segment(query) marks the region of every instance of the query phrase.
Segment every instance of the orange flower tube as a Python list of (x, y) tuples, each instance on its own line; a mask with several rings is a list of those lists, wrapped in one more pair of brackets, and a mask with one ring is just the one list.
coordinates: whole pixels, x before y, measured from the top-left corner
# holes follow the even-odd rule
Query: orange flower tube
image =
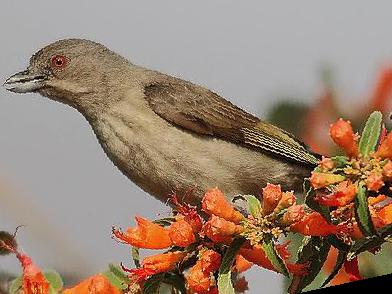
[(329, 185), (338, 183), (344, 181), (346, 178), (344, 176), (336, 174), (328, 173), (316, 172), (312, 172), (310, 180), (312, 186), (316, 189), (323, 188), (329, 186)]
[(23, 270), (22, 280), (23, 290), (23, 294), (49, 294), (49, 284), (40, 269), (35, 265), (30, 257), (22, 253), (16, 252), (16, 256), (19, 260), (22, 266)]
[(192, 227), (188, 222), (183, 219), (175, 222), (170, 225), (169, 230), (169, 236), (173, 244), (180, 247), (186, 247), (190, 245), (196, 241), (196, 238)]
[(357, 157), (359, 153), (358, 150), (357, 137), (354, 133), (350, 122), (342, 120), (341, 118), (336, 122), (330, 125), (330, 135), (333, 140), (338, 146), (342, 148), (349, 157)]
[(205, 235), (209, 238), (214, 242), (219, 243), (223, 243), (230, 242), (232, 237), (233, 236), (242, 232), (243, 228), (241, 226), (214, 215), (212, 215), (208, 222), (204, 226), (203, 230)]
[(290, 228), (292, 232), (296, 232), (300, 233), (304, 235), (315, 236), (324, 236), (341, 233), (347, 231), (347, 226), (343, 225), (335, 225), (328, 223), (325, 219), (320, 213), (316, 212), (311, 213), (307, 214), (300, 220), (292, 224)]
[(202, 200), (202, 209), (210, 215), (214, 214), (215, 215), (237, 224), (245, 218), (241, 213), (234, 209), (232, 205), (228, 202), (224, 195), (222, 191), (221, 192), (218, 188), (214, 188), (207, 191), (204, 196)]
[(382, 141), (375, 154), (376, 157), (387, 158), (388, 158), (392, 159), (392, 132), (390, 132), (383, 141)]
[(169, 231), (165, 228), (146, 219), (141, 217), (135, 217), (137, 223), (137, 227), (133, 228), (128, 228), (126, 233), (121, 232), (119, 229), (113, 228), (112, 230), (115, 237), (123, 242), (139, 248), (154, 249), (162, 249), (170, 247), (173, 244), (169, 236)]
[(66, 294), (88, 294), (92, 293), (97, 294), (121, 294), (122, 292), (110, 283), (107, 278), (103, 275), (101, 274), (97, 274), (83, 281), (77, 285), (71, 288), (67, 289), (66, 289), (61, 293)]
[(282, 193), (280, 185), (276, 185), (268, 183), (266, 187), (262, 189), (263, 201), (263, 213), (264, 215), (268, 215), (274, 211), (282, 197)]

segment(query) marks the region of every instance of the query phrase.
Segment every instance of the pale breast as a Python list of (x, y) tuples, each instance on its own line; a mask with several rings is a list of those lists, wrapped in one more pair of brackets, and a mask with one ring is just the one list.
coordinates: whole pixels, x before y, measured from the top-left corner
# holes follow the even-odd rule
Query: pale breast
[[(111, 108), (100, 115), (92, 124), (94, 130), (103, 148), (108, 156), (123, 173), (143, 189), (162, 201), (166, 200), (171, 191), (182, 193), (192, 188), (195, 198), (190, 202), (196, 202), (207, 188), (218, 186), (230, 196), (241, 194), (257, 193), (267, 182), (280, 183), (297, 181), (304, 171), (293, 170), (291, 166), (283, 163), (274, 158), (259, 152), (218, 139), (205, 136), (196, 135), (174, 126), (164, 120), (154, 113), (146, 104), (140, 93), (128, 92), (126, 97)], [(288, 178), (289, 173), (293, 174)]]

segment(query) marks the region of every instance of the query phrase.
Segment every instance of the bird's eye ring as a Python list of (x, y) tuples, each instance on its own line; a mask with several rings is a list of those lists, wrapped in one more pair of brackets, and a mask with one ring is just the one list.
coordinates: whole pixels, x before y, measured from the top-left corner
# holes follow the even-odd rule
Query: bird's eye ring
[(65, 56), (61, 55), (53, 55), (51, 59), (51, 63), (52, 67), (57, 68), (64, 68), (67, 62), (67, 60)]

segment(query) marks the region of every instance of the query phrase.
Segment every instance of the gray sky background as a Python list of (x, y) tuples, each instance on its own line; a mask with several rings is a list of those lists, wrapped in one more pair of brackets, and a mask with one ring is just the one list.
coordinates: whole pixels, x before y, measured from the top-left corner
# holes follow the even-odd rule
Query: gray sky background
[[(136, 63), (172, 74), (208, 87), (249, 111), (262, 116), (278, 97), (293, 95), (309, 102), (316, 97), (320, 86), (318, 71), (325, 61), (333, 66), (338, 78), (340, 89), (348, 103), (355, 103), (370, 89), (380, 64), (392, 61), (392, 1), (331, 0), (327, 1), (209, 1), (75, 1), (30, 1), (2, 1), (0, 8), (0, 81), (25, 67), (31, 54), (44, 45), (61, 38), (81, 37), (99, 41)], [(168, 209), (145, 194), (120, 173), (105, 156), (88, 125), (76, 111), (36, 95), (17, 95), (0, 88), (0, 229), (12, 230), (19, 224), (29, 225), (20, 231), (18, 238), (22, 248), (42, 267), (86, 276), (103, 269), (108, 262), (130, 261), (128, 249), (110, 239), (110, 228), (113, 223), (125, 226), (133, 224), (133, 216), (137, 214), (148, 217), (156, 217), (157, 213), (166, 214)], [(261, 287), (267, 293), (279, 293), (279, 276), (273, 273), (253, 270), (249, 275), (251, 293), (259, 293)], [(0, 258), (0, 270), (18, 271), (19, 267), (13, 257)]]

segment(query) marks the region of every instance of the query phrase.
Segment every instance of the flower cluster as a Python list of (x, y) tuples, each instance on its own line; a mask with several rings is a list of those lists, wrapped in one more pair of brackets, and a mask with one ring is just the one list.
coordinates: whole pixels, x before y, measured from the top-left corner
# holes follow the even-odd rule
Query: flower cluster
[(392, 202), (389, 197), (391, 193), (390, 184), (392, 180), (392, 131), (388, 134), (385, 127), (381, 127), (381, 114), (375, 111), (370, 118), (361, 137), (353, 131), (350, 122), (341, 119), (330, 125), (330, 135), (334, 142), (345, 152), (346, 156), (339, 156), (322, 159), (319, 165), (312, 174), (310, 180), (311, 185), (314, 190), (314, 199), (322, 206), (329, 208), (332, 219), (335, 223), (346, 223), (350, 230), (345, 242), (349, 244), (356, 240), (369, 235), (375, 234), (376, 230), (392, 224)]
[(288, 243), (282, 244), (277, 243), (278, 238), (291, 232), (312, 236), (326, 236), (332, 234), (340, 234), (346, 232), (347, 227), (328, 223), (321, 214), (310, 209), (304, 205), (299, 205), (293, 192), (282, 192), (280, 185), (268, 184), (262, 191), (262, 200), (250, 195), (243, 197), (248, 206), (248, 213), (241, 214), (227, 199), (221, 190), (214, 188), (207, 191), (202, 199), (201, 210), (187, 204), (180, 203), (175, 195), (171, 199), (174, 209), (174, 216), (160, 221), (153, 222), (141, 217), (136, 217), (137, 226), (128, 228), (125, 232), (118, 228), (113, 227), (113, 234), (117, 240), (137, 248), (154, 249), (166, 249), (166, 252), (146, 257), (142, 261), (140, 267), (132, 269), (123, 268), (129, 275), (132, 282), (142, 287), (153, 277), (160, 274), (171, 272), (185, 276), (186, 286), (189, 293), (218, 293), (217, 282), (221, 268), (222, 260), (230, 247), (237, 239), (242, 243), (233, 257), (231, 270), (238, 274), (247, 270), (254, 264), (264, 268), (284, 274), (305, 275), (307, 271), (307, 264), (297, 264), (289, 262), (291, 255), (288, 250)]

